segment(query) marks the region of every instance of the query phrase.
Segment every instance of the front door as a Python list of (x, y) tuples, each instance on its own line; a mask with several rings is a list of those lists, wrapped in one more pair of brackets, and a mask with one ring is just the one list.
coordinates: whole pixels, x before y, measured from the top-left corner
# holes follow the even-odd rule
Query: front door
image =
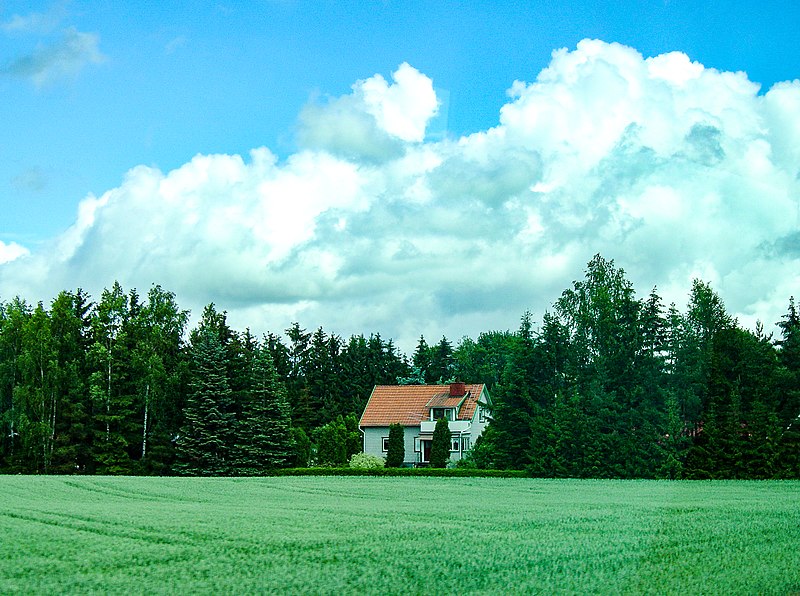
[(422, 452), (422, 463), (430, 463), (430, 458), (432, 441), (430, 440), (421, 440)]

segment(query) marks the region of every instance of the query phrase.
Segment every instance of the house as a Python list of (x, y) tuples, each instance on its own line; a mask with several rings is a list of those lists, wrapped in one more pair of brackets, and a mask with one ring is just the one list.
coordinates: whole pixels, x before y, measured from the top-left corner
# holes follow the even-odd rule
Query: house
[(383, 385), (374, 387), (359, 424), (363, 437), (363, 449), (365, 453), (385, 458), (388, 448), (389, 424), (398, 423), (404, 427), (405, 465), (424, 465), (429, 463), (434, 428), (439, 417), (447, 419), (452, 436), (450, 458), (452, 462), (458, 461), (470, 450), (489, 422), (487, 406), (491, 405), (489, 394), (483, 384), (452, 383), (448, 385)]

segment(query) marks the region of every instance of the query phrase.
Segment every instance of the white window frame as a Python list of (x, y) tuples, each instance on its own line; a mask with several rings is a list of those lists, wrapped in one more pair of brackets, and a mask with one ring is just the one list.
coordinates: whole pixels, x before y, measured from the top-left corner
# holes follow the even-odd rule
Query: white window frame
[(451, 438), (451, 443), (450, 452), (460, 452), (460, 436), (456, 436)]
[(386, 437), (382, 437), (382, 451), (384, 452), (388, 452), (388, 444), (389, 438), (387, 435)]
[[(442, 417), (449, 421), (455, 421), (455, 413), (453, 408), (434, 407), (430, 409), (430, 420), (434, 421)], [(441, 411), (442, 415), (438, 417), (434, 416), (436, 411)]]
[(420, 437), (418, 436), (414, 438), (414, 452), (421, 452), (421, 448)]

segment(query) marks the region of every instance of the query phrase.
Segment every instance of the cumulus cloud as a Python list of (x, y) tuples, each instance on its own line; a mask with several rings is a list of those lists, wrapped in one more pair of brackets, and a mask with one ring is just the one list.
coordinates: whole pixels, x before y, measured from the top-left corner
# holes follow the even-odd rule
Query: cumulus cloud
[(693, 276), (711, 282), (744, 324), (777, 321), (798, 289), (800, 265), (800, 81), (780, 83), (762, 95), (746, 75), (707, 68), (679, 52), (646, 58), (630, 47), (586, 39), (573, 50), (558, 50), (534, 82), (513, 82), (496, 127), (457, 139), (429, 140), (424, 133), (439, 104), (430, 79), (407, 64), (400, 65), (390, 83), (379, 74), (354, 84), (349, 95), (309, 105), (299, 117), (299, 151), (282, 162), (266, 148), (255, 149), (248, 155), (200, 155), (169, 173), (142, 166), (131, 169), (119, 187), (81, 201), (75, 225), (44, 248), (0, 266), (0, 295), (26, 290), (35, 299), (80, 285), (95, 292), (115, 279), (141, 290), (157, 282), (177, 293), (182, 304), (197, 311), (210, 300), (228, 310), (233, 324), (278, 332), (293, 320), (343, 333), (379, 331), (410, 350), (421, 332), (433, 339), (515, 327), (525, 308), (541, 314), (581, 272), (597, 251), (626, 269), (639, 292), (646, 293), (656, 284), (662, 297), (683, 307)]
[(102, 63), (106, 58), (99, 49), (99, 35), (92, 33), (81, 32), (73, 28), (67, 28), (58, 39), (51, 43), (40, 43), (32, 53), (18, 57), (0, 71), (7, 75), (29, 80), (39, 87), (57, 80), (75, 77), (86, 65)]
[(380, 73), (354, 84), (350, 95), (330, 100), (324, 104), (311, 103), (301, 112), (298, 139), (304, 147), (324, 150), (348, 159), (365, 160), (372, 162), (398, 158), (404, 153), (404, 145), (409, 142), (420, 142), (424, 140), (426, 128), (431, 119), (437, 115), (439, 103), (431, 80), (406, 63), (402, 63), (392, 75), (393, 84), (389, 84)]
[(29, 254), (28, 249), (14, 242), (6, 243), (0, 240), (0, 265), (10, 262)]

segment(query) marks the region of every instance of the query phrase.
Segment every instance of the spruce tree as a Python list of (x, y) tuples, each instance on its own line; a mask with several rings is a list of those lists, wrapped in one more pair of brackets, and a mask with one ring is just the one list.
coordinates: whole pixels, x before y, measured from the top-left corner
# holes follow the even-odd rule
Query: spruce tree
[(451, 442), (451, 432), (447, 421), (444, 417), (437, 420), (434, 430), (431, 448), (430, 461), (431, 467), (438, 468), (445, 468), (449, 459)]
[(176, 472), (185, 475), (224, 475), (229, 473), (231, 468), (230, 453), (232, 421), (229, 411), (231, 399), (231, 392), (226, 374), (227, 366), (225, 350), (217, 336), (208, 329), (195, 336), (191, 354), (192, 364), (190, 386), (191, 392), (184, 410), (184, 422), (176, 446)]
[(290, 462), (292, 455), (292, 436), (290, 430), (289, 408), (285, 389), (276, 372), (270, 352), (264, 347), (256, 347), (250, 373), (248, 398), (243, 407), (242, 419), (238, 427), (237, 445), (238, 449), (237, 472), (247, 475), (259, 474), (270, 469), (284, 467)]
[(402, 425), (396, 423), (389, 426), (388, 449), (386, 458), (385, 467), (402, 467), (405, 457), (404, 436), (404, 430)]

